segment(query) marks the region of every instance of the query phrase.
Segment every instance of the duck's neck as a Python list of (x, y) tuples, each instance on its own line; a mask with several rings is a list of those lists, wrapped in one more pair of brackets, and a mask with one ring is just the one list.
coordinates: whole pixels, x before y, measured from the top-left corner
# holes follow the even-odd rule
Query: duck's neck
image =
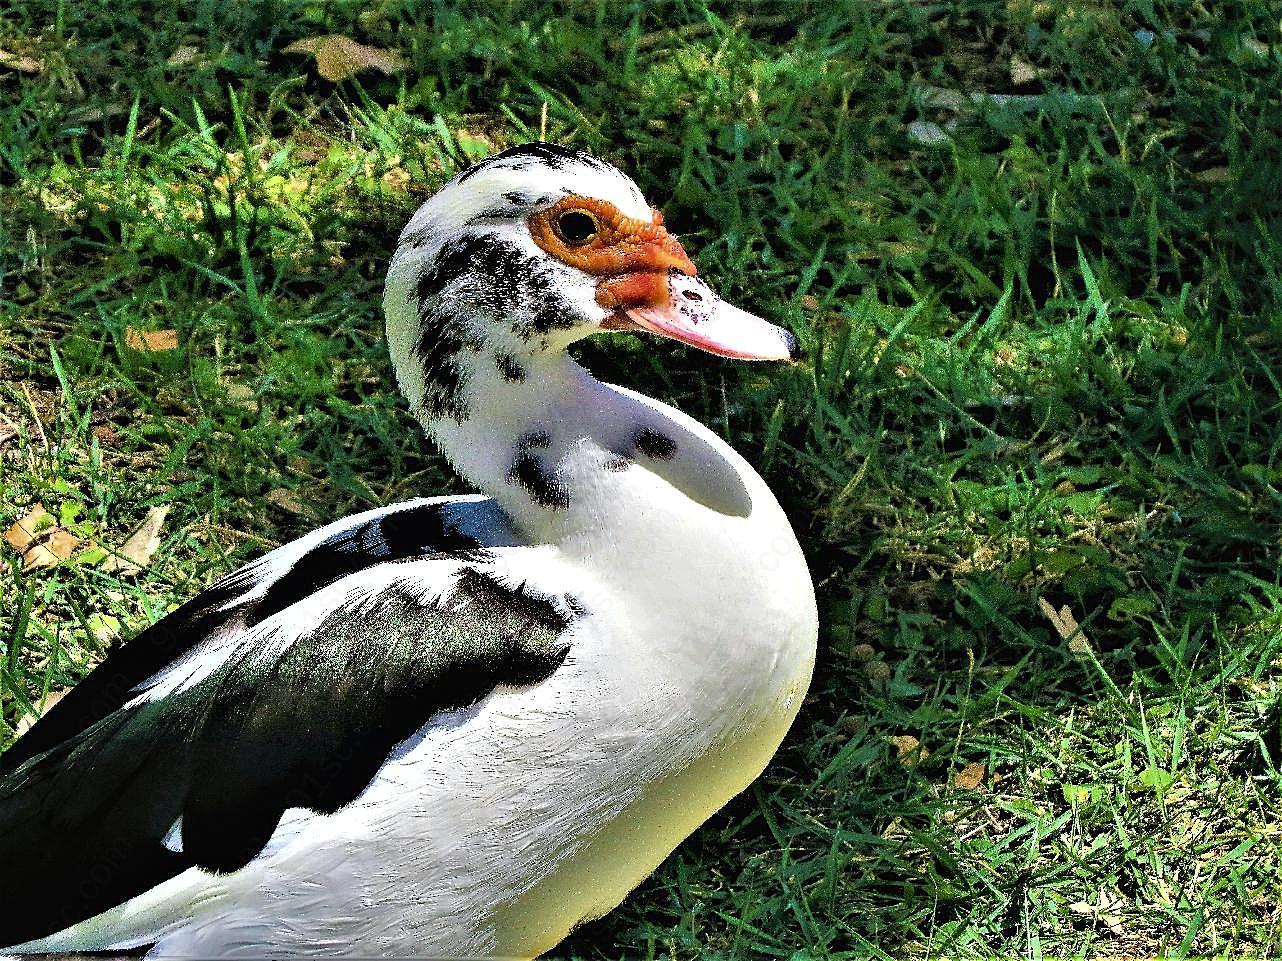
[(433, 417), (429, 411), (421, 415), (422, 423), (458, 472), (469, 482), (496, 499), (527, 534), (548, 539), (578, 513), (578, 500), (566, 477), (567, 458), (582, 459), (586, 453), (578, 449), (577, 440), (598, 433), (598, 425), (582, 415), (584, 410), (591, 412), (591, 398), (602, 386), (568, 357), (562, 356), (513, 359), (505, 372), (498, 365), (470, 365), (460, 416)]
[[(534, 541), (593, 549), (626, 541), (627, 530), (649, 523), (657, 530), (706, 529), (718, 516), (747, 517), (755, 499), (770, 499), (759, 479), (722, 440), (665, 405), (599, 382), (564, 353), (568, 343), (592, 330), (575, 328), (564, 318), (582, 315), (585, 309), (561, 302), (530, 275), (539, 265), (514, 246), (474, 237), (443, 250), (402, 241), (389, 271), (385, 298), (388, 344), (400, 386), (426, 429), (469, 483), (495, 498), (521, 530)], [(486, 273), (500, 272), (512, 289), (495, 295), (499, 279)]]
[(422, 416), (423, 424), (462, 476), (481, 490), (493, 496), (526, 534), (540, 542), (596, 541), (604, 537), (617, 544), (622, 526), (661, 522), (653, 511), (662, 506), (666, 517), (747, 516), (753, 504), (742, 474), (745, 466), (727, 445), (660, 403), (605, 385), (562, 352), (521, 357), (519, 373), (500, 364), (473, 364), (468, 368), (461, 416)]

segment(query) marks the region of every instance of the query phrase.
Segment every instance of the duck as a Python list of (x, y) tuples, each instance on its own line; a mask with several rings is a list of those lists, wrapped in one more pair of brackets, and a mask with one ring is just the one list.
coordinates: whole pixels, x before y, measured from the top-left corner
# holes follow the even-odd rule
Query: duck
[(813, 582), (790, 522), (761, 476), (727, 442), (693, 418), (642, 393), (597, 381), (566, 349), (599, 331), (638, 331), (743, 361), (797, 361), (793, 334), (718, 297), (631, 178), (611, 164), (574, 148), (537, 141), (500, 151), (459, 172), (410, 217), (390, 259), (384, 299), (388, 353), (411, 412), (475, 494), (419, 498), (346, 517), (274, 550), (219, 580), (115, 650), (0, 757), (0, 863), (22, 867), (0, 904), (0, 954), (119, 952), (163, 958), (334, 957), (535, 958), (617, 905), (693, 831), (761, 774), (795, 719), (811, 679), (818, 631)]

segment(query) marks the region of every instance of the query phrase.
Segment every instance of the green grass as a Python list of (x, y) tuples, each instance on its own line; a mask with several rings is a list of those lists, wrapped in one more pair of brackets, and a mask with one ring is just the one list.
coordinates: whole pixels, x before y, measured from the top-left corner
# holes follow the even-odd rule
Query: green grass
[[(762, 469), (792, 517), (814, 571), (822, 618), (817, 681), (788, 742), (764, 777), (676, 852), (616, 913), (581, 930), (557, 954), (566, 958), (1276, 957), (1282, 942), (1282, 709), (1282, 33), (1270, 2), (890, 3), (478, 5), (310, 2), (100, 4), (81, 0), (27, 0), (0, 20), (0, 49), (40, 61), (40, 72), (0, 72), (0, 528), (40, 502), (83, 539), (117, 547), (153, 505), (172, 505), (152, 566), (128, 577), (75, 561), (32, 572), (0, 545), (0, 745), (46, 691), (68, 687), (125, 638), (239, 563), (328, 519), (395, 499), (463, 489), (403, 411), (380, 339), (380, 283), (396, 232), (409, 213), (463, 162), (538, 134), (592, 149), (632, 172), (725, 296), (797, 330), (812, 361), (799, 369), (746, 367), (619, 335), (580, 350), (595, 372), (674, 403), (717, 428)], [(407, 70), (330, 84), (287, 44), (333, 32), (400, 52)], [(181, 349), (154, 355), (129, 348), (127, 330), (177, 329)]]

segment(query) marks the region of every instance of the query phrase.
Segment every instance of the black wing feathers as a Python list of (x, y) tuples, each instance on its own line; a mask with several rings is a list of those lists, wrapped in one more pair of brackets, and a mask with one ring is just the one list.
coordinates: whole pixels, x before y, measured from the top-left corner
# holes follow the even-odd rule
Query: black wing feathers
[(21, 866), (24, 884), (7, 886), (0, 908), (0, 944), (11, 945), (49, 934), (94, 915), (181, 872), (192, 862), (157, 843), (139, 843), (142, 838), (163, 838), (174, 819), (172, 801), (180, 796), (190, 763), (182, 751), (161, 759), (156, 748), (166, 737), (182, 738), (183, 706), (158, 704), (109, 715), (85, 735), (61, 744), (0, 782), (0, 856), (5, 864)]
[[(329, 814), (357, 798), (395, 747), (440, 713), (472, 705), (500, 685), (528, 685), (550, 676), (569, 652), (563, 634), (582, 608), (503, 583), (482, 570), (465, 565), (451, 588), (435, 602), (422, 600), (410, 582), (397, 582), (376, 596), (342, 606), (287, 646), (246, 643), (190, 688), (126, 707), (141, 684), (213, 632), (250, 620), (251, 603), (231, 604), (262, 578), (231, 575), (118, 650), (3, 756), (0, 781), (0, 864), (22, 864), (23, 880), (0, 899), (0, 947), (50, 934), (106, 910), (193, 866), (213, 871), (236, 871), (262, 850), (286, 809), (297, 806)], [(452, 558), (473, 557), (510, 536), (491, 502), (454, 503), (446, 519), (435, 504), (380, 517), (321, 543), (269, 588), (257, 605), (279, 605), (357, 569), (356, 559), (377, 563), (413, 557), (445, 557), (403, 532), (403, 523), (433, 517)], [(181, 850), (172, 852), (162, 842), (181, 819)]]
[(248, 566), (221, 579), (120, 648), (70, 692), (22, 738), (0, 756), (0, 777), (26, 760), (87, 729), (129, 700), (135, 688), (215, 633), (238, 621), (250, 627), (344, 576), (380, 562), (443, 555), (471, 558), (482, 555), (484, 548), (510, 544), (490, 500), (460, 503), (429, 503), (391, 511), (339, 531), (312, 548), (271, 584), (263, 598), (237, 606), (234, 601), (260, 584), (270, 569), (260, 563)]
[[(404, 589), (389, 589), (356, 611), (336, 612), (282, 653), (245, 649), (186, 691), (116, 711), (83, 733), (21, 766), (0, 784), (0, 863), (24, 865), (24, 883), (8, 893), (0, 910), (0, 945), (14, 944), (49, 934), (127, 900), (194, 865), (212, 871), (238, 870), (263, 849), (286, 809), (297, 806), (329, 814), (358, 797), (394, 748), (439, 713), (474, 704), (497, 686), (534, 683), (551, 675), (569, 652), (562, 636), (575, 610), (467, 567), (452, 591), (432, 606)], [(165, 849), (161, 840), (181, 817), (182, 853)]]
[(357, 615), (334, 614), (278, 658), (251, 651), (226, 668), (197, 745), (192, 788), (184, 815), (184, 843), (199, 865), (219, 870), (239, 869), (263, 847), (285, 809), (296, 806), (330, 814), (355, 798), (373, 777), (394, 746), (414, 733), (433, 715), (473, 704), (501, 684), (527, 684), (546, 678), (560, 665), (569, 648), (558, 639), (570, 622), (548, 600), (504, 585), (469, 567), (442, 607), (425, 607), (417, 597), (398, 591), (385, 593)]
[[(447, 525), (442, 504), (428, 504), (407, 510), (384, 514), (337, 533), (318, 544), (271, 585), (265, 595), (247, 614), (246, 624), (252, 626), (290, 606), (340, 578), (376, 563), (432, 555), (475, 557), (483, 553), (483, 545), (475, 538)], [(478, 508), (486, 502), (474, 502)]]

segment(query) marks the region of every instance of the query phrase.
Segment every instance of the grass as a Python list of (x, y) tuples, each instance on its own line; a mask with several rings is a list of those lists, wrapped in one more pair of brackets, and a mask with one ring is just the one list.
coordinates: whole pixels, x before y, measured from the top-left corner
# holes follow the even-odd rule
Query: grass
[[(38, 65), (0, 73), (0, 528), (40, 503), (83, 540), (117, 547), (153, 506), (171, 505), (159, 551), (141, 574), (109, 573), (84, 558), (30, 571), (6, 548), (0, 594), (0, 746), (47, 692), (71, 686), (111, 648), (225, 571), (326, 519), (409, 496), (462, 489), (421, 438), (393, 390), (378, 317), (381, 278), (399, 225), (460, 163), (538, 134), (594, 150), (633, 173), (726, 296), (797, 330), (813, 362), (796, 370), (744, 367), (618, 335), (581, 349), (594, 371), (676, 404), (720, 430), (763, 471), (793, 519), (816, 576), (822, 623), (816, 684), (787, 743), (764, 777), (678, 850), (618, 911), (574, 935), (558, 958), (1276, 957), (1282, 938), (1282, 709), (1282, 35), (1269, 2), (893, 3), (478, 5), (313, 2), (101, 4), (80, 0), (25, 0), (0, 20), (0, 49)], [(338, 33), (403, 55), (405, 71), (326, 82), (291, 41)], [(178, 351), (134, 350), (136, 331), (177, 330)]]

